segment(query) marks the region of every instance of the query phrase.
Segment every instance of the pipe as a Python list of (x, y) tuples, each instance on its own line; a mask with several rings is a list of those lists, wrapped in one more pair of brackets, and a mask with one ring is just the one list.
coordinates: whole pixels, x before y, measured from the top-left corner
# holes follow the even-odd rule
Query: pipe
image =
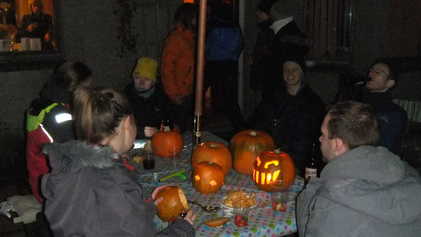
[(205, 58), (204, 57), (205, 46), (206, 28), (206, 18), (207, 4), (207, 0), (200, 0), (199, 10), (198, 33), (197, 59), (196, 70), (196, 84), (195, 93), (194, 128), (194, 142), (199, 145), (201, 133), (200, 130), (201, 120), (200, 118), (202, 114), (203, 94), (203, 79)]

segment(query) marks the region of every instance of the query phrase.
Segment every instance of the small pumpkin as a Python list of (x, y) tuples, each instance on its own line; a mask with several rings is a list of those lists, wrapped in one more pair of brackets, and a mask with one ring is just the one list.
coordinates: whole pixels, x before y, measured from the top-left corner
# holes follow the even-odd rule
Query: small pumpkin
[(166, 158), (172, 158), (178, 155), (182, 150), (184, 143), (183, 139), (181, 135), (178, 131), (172, 130), (168, 131), (159, 131), (154, 134), (151, 140), (151, 145), (153, 153), (158, 156)]
[(227, 174), (232, 167), (232, 161), (231, 154), (229, 150), (223, 143), (219, 142), (214, 142), (208, 141), (210, 142), (203, 142), (196, 146), (193, 152), (192, 157), (192, 165), (193, 167), (198, 163), (205, 161), (217, 164), (222, 167), (225, 175)]
[(264, 191), (271, 192), (285, 191), (293, 184), (296, 176), (294, 163), (291, 157), (286, 153), (279, 150), (273, 151), (265, 151), (260, 154), (256, 159), (254, 163), (253, 173), (252, 178), (258, 188)]
[(163, 198), (163, 200), (157, 204), (157, 213), (161, 220), (166, 221), (174, 221), (179, 217), (181, 213), (186, 212), (189, 208), (187, 200), (182, 189), (177, 186), (168, 186), (161, 189), (156, 195), (155, 199)]
[(245, 130), (238, 133), (231, 139), (230, 144), (230, 148), (233, 158), (233, 166), (236, 171), (244, 174), (251, 175), (253, 171), (253, 165), (256, 158), (262, 151), (273, 150), (275, 146), (272, 137), (268, 134), (262, 131), (252, 130)]
[(224, 182), (224, 173), (221, 167), (217, 164), (205, 161), (205, 162), (196, 163), (194, 167), (193, 176), (193, 187), (199, 192), (203, 194), (208, 194), (217, 192), (223, 186)]

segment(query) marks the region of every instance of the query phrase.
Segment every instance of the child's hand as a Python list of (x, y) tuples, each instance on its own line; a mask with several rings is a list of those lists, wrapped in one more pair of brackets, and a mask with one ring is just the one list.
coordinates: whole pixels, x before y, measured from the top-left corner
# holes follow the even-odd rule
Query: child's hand
[(191, 209), (189, 211), (188, 209), (187, 215), (183, 218), (192, 225), (194, 224), (194, 220), (196, 219), (196, 216)]

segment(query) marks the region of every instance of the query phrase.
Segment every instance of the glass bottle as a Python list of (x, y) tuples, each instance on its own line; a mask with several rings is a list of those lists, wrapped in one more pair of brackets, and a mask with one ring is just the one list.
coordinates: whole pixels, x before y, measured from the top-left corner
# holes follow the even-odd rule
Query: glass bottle
[(311, 156), (305, 168), (305, 181), (308, 182), (311, 178), (316, 177), (317, 177), (318, 172), (316, 158), (317, 160), (317, 148), (316, 143), (313, 143), (312, 152)]
[[(280, 147), (282, 145), (279, 143), (280, 127), (280, 119), (276, 118), (274, 118), (273, 117), (272, 122), (271, 134), (275, 142), (276, 147)], [(284, 150), (283, 148), (282, 150)]]
[(168, 120), (161, 120), (160, 129), (160, 131), (170, 131), (171, 129), (170, 125), (170, 121)]

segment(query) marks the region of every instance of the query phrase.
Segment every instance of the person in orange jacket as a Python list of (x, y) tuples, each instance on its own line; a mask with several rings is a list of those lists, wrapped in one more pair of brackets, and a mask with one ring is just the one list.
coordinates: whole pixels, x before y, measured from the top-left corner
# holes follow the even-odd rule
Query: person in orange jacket
[(196, 29), (197, 23), (197, 8), (196, 4), (186, 3), (180, 6), (175, 13), (174, 21), (174, 27), (169, 33), (165, 41), (161, 61), (161, 77), (164, 90), (173, 105), (175, 120), (175, 124), (183, 131), (191, 128), (193, 123), (193, 82), (195, 66)]

